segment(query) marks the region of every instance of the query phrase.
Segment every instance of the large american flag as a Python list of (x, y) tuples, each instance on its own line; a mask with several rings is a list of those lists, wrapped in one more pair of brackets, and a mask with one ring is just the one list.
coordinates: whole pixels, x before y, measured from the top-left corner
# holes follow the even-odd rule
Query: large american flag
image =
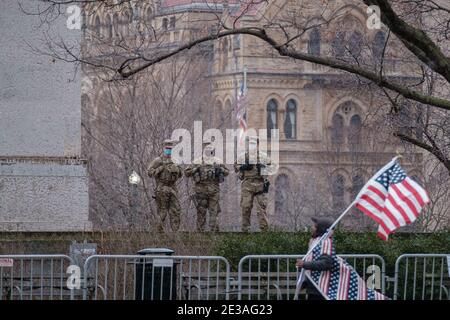
[(395, 157), (391, 162), (384, 167), (363, 187), (356, 200), (356, 207), (374, 220), (379, 224), (378, 231), (378, 236), (384, 240), (388, 240), (388, 235), (403, 226), (410, 224), (415, 221), (422, 209), (430, 200), (425, 190), (417, 183), (412, 179), (408, 177), (397, 161)]
[(246, 110), (245, 106), (247, 98), (246, 91), (247, 91), (244, 83), (242, 83), (236, 100), (236, 118), (238, 121), (240, 132), (239, 137), (240, 143), (243, 143), (247, 129), (248, 128), (246, 119), (247, 117)]
[(332, 238), (328, 238), (319, 243), (320, 239), (316, 238), (311, 241), (310, 248), (315, 246), (311, 254), (304, 261), (310, 261), (318, 259), (322, 255), (330, 255), (333, 261), (332, 269), (328, 271), (306, 271), (306, 275), (317, 289), (329, 300), (383, 300), (387, 298), (384, 295), (372, 289), (367, 287), (366, 281), (359, 276), (355, 269), (344, 260), (336, 255), (332, 242)]

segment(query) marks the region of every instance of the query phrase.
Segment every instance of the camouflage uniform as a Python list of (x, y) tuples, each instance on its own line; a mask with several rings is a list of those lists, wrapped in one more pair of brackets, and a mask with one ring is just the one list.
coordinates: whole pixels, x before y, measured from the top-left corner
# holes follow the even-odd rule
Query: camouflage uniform
[(163, 155), (153, 160), (149, 166), (148, 171), (149, 176), (154, 178), (156, 183), (155, 194), (155, 198), (157, 205), (160, 222), (158, 227), (159, 231), (163, 231), (163, 225), (168, 214), (172, 231), (178, 231), (180, 226), (180, 214), (181, 210), (178, 198), (178, 194), (176, 184), (177, 180), (182, 176), (182, 171), (180, 166), (174, 163), (170, 157), (164, 157)]
[(267, 231), (269, 226), (266, 210), (267, 208), (267, 195), (269, 184), (267, 177), (261, 174), (261, 169), (265, 166), (270, 165), (270, 161), (266, 154), (260, 153), (261, 159), (257, 159), (257, 164), (248, 164), (249, 153), (245, 152), (245, 159), (242, 155), (235, 164), (235, 170), (239, 175), (240, 180), (242, 180), (241, 187), (241, 198), (240, 203), (242, 218), (242, 231), (247, 233), (250, 229), (251, 221), (251, 213), (254, 201), (256, 201), (256, 211), (258, 218), (261, 231)]
[(202, 162), (198, 164), (189, 165), (185, 170), (186, 177), (192, 177), (194, 181), (194, 193), (193, 198), (197, 211), (197, 231), (205, 231), (207, 210), (209, 210), (210, 217), (209, 222), (210, 230), (214, 232), (220, 231), (219, 230), (217, 219), (220, 211), (219, 199), (220, 197), (220, 188), (219, 184), (224, 181), (224, 177), (229, 174), (229, 170), (221, 163), (220, 159), (213, 157), (204, 157), (203, 160), (198, 161), (194, 161), (194, 163)]

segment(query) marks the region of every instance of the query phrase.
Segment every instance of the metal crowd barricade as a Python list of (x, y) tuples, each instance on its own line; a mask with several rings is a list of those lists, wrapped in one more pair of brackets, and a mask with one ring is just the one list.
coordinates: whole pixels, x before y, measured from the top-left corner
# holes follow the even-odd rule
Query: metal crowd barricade
[(450, 277), (447, 263), (447, 258), (450, 254), (404, 254), (396, 259), (395, 268), (394, 300), (450, 300)]
[(249, 255), (242, 258), (239, 263), (238, 268), (237, 296), (238, 300), (249, 300), (292, 299), (295, 294), (295, 287), (298, 276), (298, 271), (295, 266), (296, 260), (302, 258), (304, 255)]
[[(274, 299), (280, 300), (284, 299), (289, 300), (294, 298), (297, 280), (299, 273), (295, 265), (297, 259), (303, 258), (303, 255), (249, 255), (244, 257), (240, 260), (238, 268), (237, 299), (258, 300), (263, 299), (267, 300)], [(385, 286), (385, 262), (382, 256), (371, 254), (338, 255), (343, 258), (356, 269), (359, 274), (374, 288), (379, 290), (384, 294)]]
[(67, 285), (68, 276), (67, 269), (70, 265), (74, 265), (74, 261), (69, 256), (63, 255), (0, 255), (0, 300), (63, 300), (74, 299), (78, 293), (81, 299), (81, 292), (74, 289), (70, 290)]
[(84, 268), (83, 295), (84, 300), (164, 300), (178, 299), (189, 300), (208, 300), (229, 299), (229, 291), (230, 265), (225, 258), (217, 256), (200, 256), (112, 255), (93, 255), (86, 260)]

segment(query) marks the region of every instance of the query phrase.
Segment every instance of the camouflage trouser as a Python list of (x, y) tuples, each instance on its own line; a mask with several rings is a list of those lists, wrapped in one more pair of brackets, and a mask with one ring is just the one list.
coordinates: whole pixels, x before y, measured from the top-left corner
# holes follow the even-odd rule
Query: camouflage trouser
[(261, 231), (268, 231), (268, 221), (266, 212), (267, 206), (267, 193), (262, 193), (264, 183), (260, 180), (249, 180), (251, 179), (242, 181), (241, 190), (241, 202), (240, 202), (242, 217), (242, 231), (247, 233), (250, 229), (251, 221), (251, 213), (253, 206), (253, 202), (256, 201), (256, 211), (258, 218)]
[(164, 228), (164, 223), (168, 215), (169, 216), (170, 224), (172, 231), (178, 231), (180, 227), (180, 214), (181, 210), (176, 190), (172, 188), (168, 187), (163, 187), (155, 190), (155, 199), (157, 204), (159, 216), (160, 220), (158, 224), (158, 230), (163, 232)]
[(196, 192), (194, 196), (194, 201), (197, 211), (197, 230), (203, 232), (206, 228), (206, 219), (207, 211), (209, 211), (209, 221), (210, 231), (214, 232), (218, 232), (219, 230), (217, 218), (220, 211), (219, 200), (220, 192)]

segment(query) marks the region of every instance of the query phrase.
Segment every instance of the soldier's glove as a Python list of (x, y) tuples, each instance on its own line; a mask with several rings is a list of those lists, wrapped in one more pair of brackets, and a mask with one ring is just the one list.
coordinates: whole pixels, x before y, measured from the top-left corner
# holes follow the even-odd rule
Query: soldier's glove
[(261, 163), (257, 163), (256, 166), (258, 170), (262, 170), (260, 169), (266, 167), (266, 165)]
[(239, 171), (243, 172), (246, 171), (252, 170), (253, 166), (254, 165), (246, 163), (242, 165), (241, 165), (239, 169)]
[(256, 164), (258, 175), (261, 175), (261, 169), (267, 166), (264, 164), (258, 163)]
[(269, 180), (265, 179), (263, 186), (263, 193), (267, 193), (269, 192), (270, 182)]
[(165, 167), (161, 166), (157, 168), (156, 167), (154, 174), (156, 176), (157, 176), (165, 169), (163, 168)]
[(172, 164), (168, 166), (168, 168), (169, 172), (173, 173), (177, 173), (179, 172), (179, 168), (176, 165)]
[(216, 180), (220, 183), (224, 182), (224, 169), (221, 167), (215, 164), (214, 167), (214, 173)]

